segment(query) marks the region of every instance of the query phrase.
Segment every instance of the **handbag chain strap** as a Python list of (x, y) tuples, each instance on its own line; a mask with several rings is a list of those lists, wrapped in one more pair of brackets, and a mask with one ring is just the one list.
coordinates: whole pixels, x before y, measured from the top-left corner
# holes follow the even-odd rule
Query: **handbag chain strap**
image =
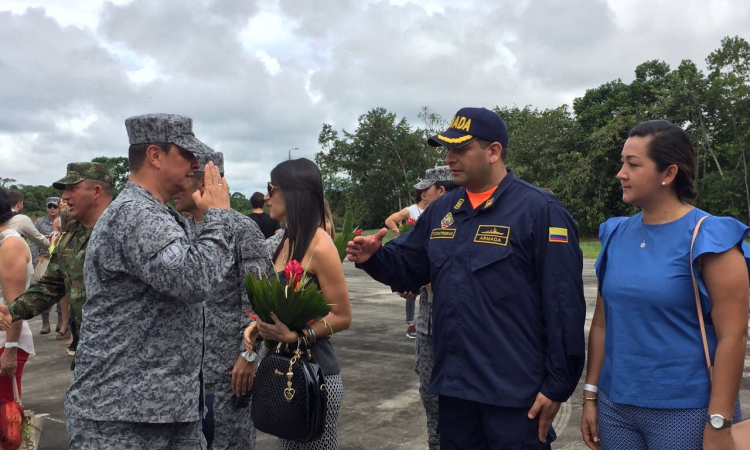
[(703, 216), (697, 223), (693, 233), (690, 249), (689, 258), (689, 262), (696, 305), (701, 332), (704, 351), (710, 382), (712, 382), (713, 367), (711, 363), (709, 349), (707, 341), (706, 332), (702, 309), (700, 298), (700, 293), (693, 265), (693, 248), (700, 228), (703, 221), (709, 216)]

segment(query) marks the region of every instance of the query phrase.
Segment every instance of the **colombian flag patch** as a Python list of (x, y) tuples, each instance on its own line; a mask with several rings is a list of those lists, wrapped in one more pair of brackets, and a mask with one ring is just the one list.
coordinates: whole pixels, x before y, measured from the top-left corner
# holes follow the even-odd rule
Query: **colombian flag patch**
[(549, 242), (568, 243), (568, 231), (566, 228), (550, 227), (549, 230)]

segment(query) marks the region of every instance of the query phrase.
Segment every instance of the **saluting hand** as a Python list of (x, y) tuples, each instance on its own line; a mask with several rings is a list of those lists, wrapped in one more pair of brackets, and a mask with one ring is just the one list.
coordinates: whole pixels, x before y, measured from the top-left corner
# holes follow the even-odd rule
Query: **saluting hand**
[(364, 263), (376, 252), (381, 248), (383, 239), (389, 230), (386, 228), (382, 228), (377, 234), (368, 236), (356, 236), (353, 240), (348, 242), (346, 251), (349, 255), (347, 260), (357, 263)]
[(12, 317), (8, 308), (6, 305), (0, 305), (0, 331), (7, 331), (10, 327), (12, 323)]
[(225, 178), (221, 177), (218, 167), (217, 168), (212, 161), (205, 165), (204, 178), (204, 182), (205, 186), (202, 194), (198, 189), (192, 195), (197, 207), (204, 211), (213, 208), (230, 210), (229, 190), (227, 182)]
[(541, 393), (538, 393), (534, 404), (528, 414), (529, 419), (534, 419), (538, 414), (539, 418), (538, 437), (542, 443), (546, 443), (548, 433), (554, 419), (562, 403), (551, 400)]

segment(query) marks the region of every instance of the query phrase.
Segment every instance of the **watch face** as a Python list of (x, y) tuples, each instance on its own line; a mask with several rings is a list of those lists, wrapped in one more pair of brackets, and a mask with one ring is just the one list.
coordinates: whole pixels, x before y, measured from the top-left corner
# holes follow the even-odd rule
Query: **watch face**
[(710, 417), (710, 422), (711, 426), (718, 429), (721, 428), (724, 424), (724, 420), (721, 416), (717, 416), (715, 415)]

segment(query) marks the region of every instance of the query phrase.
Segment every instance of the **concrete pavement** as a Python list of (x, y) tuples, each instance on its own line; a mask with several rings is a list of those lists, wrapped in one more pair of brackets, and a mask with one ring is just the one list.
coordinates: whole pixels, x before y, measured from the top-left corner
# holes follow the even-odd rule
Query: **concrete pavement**
[[(418, 393), (418, 381), (414, 369), (414, 341), (405, 337), (404, 315), (404, 300), (391, 293), (390, 289), (373, 281), (347, 262), (344, 266), (352, 302), (353, 322), (350, 330), (336, 335), (332, 340), (341, 363), (345, 390), (344, 402), (339, 421), (339, 448), (345, 450), (426, 449), (426, 419)], [(23, 379), (23, 394), (24, 406), (37, 412), (50, 414), (44, 425), (40, 450), (61, 450), (67, 448), (67, 437), (62, 402), (71, 377), (69, 369), (71, 358), (66, 355), (63, 342), (55, 340), (52, 335), (38, 336), (41, 321), (37, 318), (30, 322), (38, 355), (27, 362)], [(580, 400), (582, 385), (570, 402), (563, 405), (555, 423), (559, 438), (552, 447), (558, 449), (577, 450), (586, 448), (580, 440), (579, 423), (581, 411)], [(593, 270), (593, 260), (586, 260), (584, 271), (585, 292), (587, 303), (587, 329), (592, 318), (596, 297), (596, 280)], [(741, 393), (744, 417), (750, 416), (750, 352), (747, 354)], [(278, 449), (277, 439), (260, 434), (256, 448), (260, 450)]]

